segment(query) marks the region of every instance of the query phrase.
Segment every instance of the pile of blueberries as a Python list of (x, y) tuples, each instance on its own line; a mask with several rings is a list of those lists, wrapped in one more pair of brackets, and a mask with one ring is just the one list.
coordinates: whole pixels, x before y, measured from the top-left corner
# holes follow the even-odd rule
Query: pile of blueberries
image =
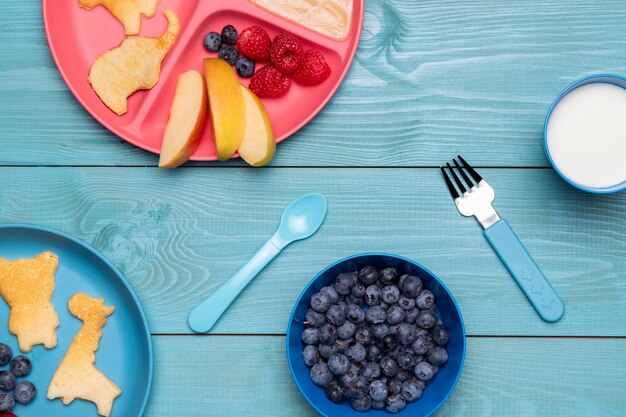
[(16, 379), (29, 375), (32, 369), (32, 365), (29, 359), (24, 356), (18, 356), (12, 359), (13, 352), (10, 347), (4, 344), (0, 343), (0, 366), (5, 366), (9, 363), (9, 370), (0, 371), (0, 413), (10, 413), (17, 403), (26, 405), (32, 402), (36, 395), (36, 390), (34, 386), (31, 382), (23, 380), (18, 382)]
[(206, 50), (210, 52), (217, 52), (219, 58), (224, 60), (231, 65), (235, 65), (238, 74), (243, 77), (250, 77), (254, 74), (255, 68), (255, 62), (245, 57), (241, 56), (235, 45), (238, 38), (238, 31), (231, 25), (226, 25), (220, 33), (216, 32), (209, 32), (205, 37), (203, 43)]
[(305, 327), (301, 337), (304, 344), (302, 355), (307, 366), (311, 367), (310, 374), (313, 383), (323, 388), (327, 397), (336, 404), (348, 399), (355, 410), (362, 412), (372, 409), (398, 413), (409, 403), (419, 400), (427, 384), (448, 360), (446, 347), (450, 336), (449, 332), (435, 314), (435, 297), (429, 290), (425, 289), (419, 277), (411, 275), (400, 275), (395, 268), (378, 269), (372, 266), (367, 266), (356, 272), (339, 274), (331, 285), (324, 287), (312, 296), (304, 321)]

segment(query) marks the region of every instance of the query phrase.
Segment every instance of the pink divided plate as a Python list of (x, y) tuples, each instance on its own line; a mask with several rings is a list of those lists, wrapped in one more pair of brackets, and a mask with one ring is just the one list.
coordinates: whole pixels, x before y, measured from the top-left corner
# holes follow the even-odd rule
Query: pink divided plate
[[(43, 0), (43, 15), (46, 32), (51, 51), (60, 72), (70, 89), (85, 109), (112, 132), (136, 146), (159, 154), (164, 129), (168, 118), (178, 75), (190, 69), (202, 70), (202, 59), (218, 55), (205, 51), (202, 38), (210, 31), (220, 31), (223, 26), (231, 24), (240, 31), (252, 25), (262, 26), (272, 38), (280, 32), (292, 33), (302, 41), (305, 50), (315, 47), (323, 53), (332, 71), (331, 77), (319, 86), (303, 87), (293, 83), (288, 93), (279, 99), (262, 99), (273, 125), (277, 142), (282, 141), (300, 129), (318, 113), (334, 94), (347, 72), (356, 50), (363, 22), (364, 0), (353, 0), (352, 23), (348, 36), (339, 42), (269, 12), (246, 0), (161, 0), (156, 15), (150, 19), (142, 18), (141, 36), (158, 36), (166, 30), (167, 22), (162, 11), (170, 9), (176, 12), (181, 22), (181, 30), (176, 42), (163, 62), (160, 80), (153, 89), (136, 92), (129, 99), (129, 111), (122, 116), (117, 116), (102, 103), (92, 89), (87, 79), (90, 65), (102, 53), (120, 44), (124, 37), (123, 27), (104, 7), (99, 6), (89, 11), (80, 7), (77, 0)], [(200, 146), (191, 159), (199, 161), (217, 160), (210, 125), (204, 131)], [(241, 78), (241, 84), (248, 85), (250, 80)]]

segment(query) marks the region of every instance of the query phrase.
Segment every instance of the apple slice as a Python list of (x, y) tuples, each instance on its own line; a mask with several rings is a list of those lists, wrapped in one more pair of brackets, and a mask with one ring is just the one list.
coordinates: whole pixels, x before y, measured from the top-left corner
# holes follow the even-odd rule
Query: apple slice
[(243, 97), (239, 82), (234, 71), (226, 61), (218, 58), (207, 58), (203, 61), (208, 93), (212, 127), (217, 149), (218, 159), (223, 160), (230, 159), (237, 150), (243, 140), (246, 116)]
[(180, 75), (178, 79), (174, 99), (171, 107), (169, 119), (166, 126), (161, 149), (159, 168), (174, 168), (186, 162), (196, 150), (205, 124), (208, 104), (207, 93), (204, 78), (199, 72), (192, 70)]
[(244, 100), (246, 116), (246, 120), (243, 140), (238, 150), (241, 157), (249, 164), (256, 167), (260, 167), (268, 164), (274, 157), (276, 146), (274, 134), (272, 126), (264, 106), (259, 98), (247, 87), (241, 85)]

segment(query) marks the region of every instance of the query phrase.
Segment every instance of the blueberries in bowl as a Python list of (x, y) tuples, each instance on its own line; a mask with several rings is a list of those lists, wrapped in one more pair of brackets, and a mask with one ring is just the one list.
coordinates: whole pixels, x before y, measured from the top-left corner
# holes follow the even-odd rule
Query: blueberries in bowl
[(446, 348), (450, 340), (450, 332), (436, 314), (436, 298), (414, 271), (404, 271), (392, 265), (364, 265), (356, 270), (340, 272), (325, 286), (310, 295), (300, 337), (302, 358), (309, 369), (309, 378), (333, 404), (348, 403), (357, 413), (375, 409), (384, 409), (391, 413), (399, 413), (409, 404), (418, 402), (428, 390), (427, 385), (446, 364), (449, 358)]

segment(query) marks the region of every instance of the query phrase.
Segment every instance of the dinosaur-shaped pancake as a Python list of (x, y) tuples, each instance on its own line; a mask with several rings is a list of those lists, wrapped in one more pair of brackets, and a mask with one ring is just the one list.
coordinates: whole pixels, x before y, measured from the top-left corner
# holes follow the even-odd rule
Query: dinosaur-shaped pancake
[(79, 0), (80, 6), (88, 10), (100, 5), (104, 6), (115, 18), (121, 22), (124, 27), (126, 35), (136, 35), (140, 32), (141, 16), (151, 17), (155, 14), (159, 0)]

